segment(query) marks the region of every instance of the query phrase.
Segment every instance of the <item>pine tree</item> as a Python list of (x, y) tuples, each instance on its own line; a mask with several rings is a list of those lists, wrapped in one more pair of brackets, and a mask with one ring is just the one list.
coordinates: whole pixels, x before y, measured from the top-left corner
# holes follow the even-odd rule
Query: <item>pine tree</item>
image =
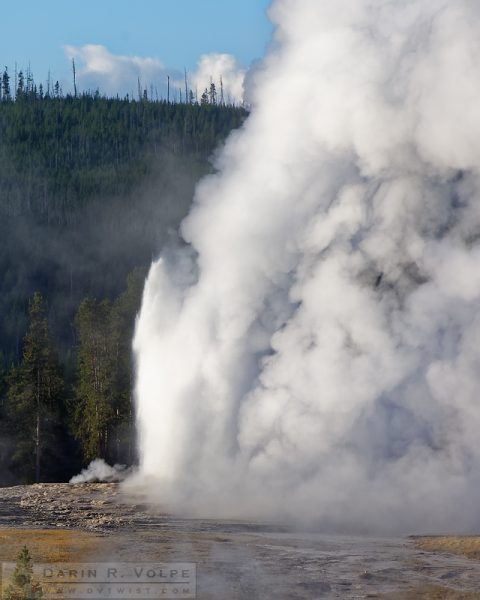
[(6, 481), (5, 474), (8, 473), (8, 468), (11, 452), (11, 447), (9, 443), (9, 439), (12, 427), (6, 413), (6, 396), (7, 390), (6, 379), (6, 375), (4, 367), (4, 358), (0, 350), (0, 473), (3, 475), (0, 481), (0, 485), (6, 485)]
[(5, 101), (11, 100), (10, 83), (10, 77), (8, 73), (8, 69), (6, 66), (2, 76), (1, 88), (2, 86), (2, 99)]
[(18, 555), (15, 569), (12, 577), (12, 581), (7, 587), (3, 595), (3, 600), (40, 600), (43, 596), (43, 591), (40, 584), (33, 580), (33, 563), (28, 549), (25, 545)]
[(210, 85), (210, 89), (208, 93), (209, 97), (209, 102), (210, 104), (215, 106), (217, 103), (217, 95), (215, 83), (212, 81)]
[[(36, 291), (30, 303), (29, 314), (29, 327), (24, 340), (23, 360), (19, 366), (13, 367), (7, 379), (9, 385), (8, 394), (9, 411), (11, 416), (17, 420), (21, 430), (21, 438), (16, 450), (16, 458), (20, 469), (24, 470), (27, 477), (34, 470), (36, 483), (41, 480), (42, 470), (42, 454), (49, 441), (53, 426), (58, 418), (63, 386), (60, 367), (50, 334), (42, 295)], [(34, 465), (30, 464), (33, 457)]]
[(77, 365), (78, 381), (75, 392), (76, 402), (74, 413), (74, 434), (81, 443), (85, 459), (90, 460), (97, 458), (108, 459), (109, 431), (114, 419), (114, 406), (116, 391), (116, 358), (110, 327), (111, 305), (107, 300), (99, 303), (92, 299), (85, 299), (80, 306), (75, 321), (79, 341)]
[(146, 274), (145, 268), (135, 268), (127, 278), (127, 289), (115, 301), (112, 307), (111, 318), (111, 337), (113, 344), (113, 353), (115, 357), (116, 387), (115, 401), (113, 406), (114, 412), (114, 427), (111, 434), (112, 450), (115, 455), (115, 462), (131, 463), (133, 459), (133, 438), (134, 430), (133, 407), (133, 372), (132, 341), (136, 316), (140, 309)]
[(111, 304), (107, 301), (100, 302), (90, 299), (85, 299), (80, 306), (75, 321), (79, 342), (77, 361), (77, 381), (73, 423), (73, 430), (82, 447), (84, 457), (87, 461), (97, 458), (103, 458), (113, 462), (131, 462), (133, 458), (132, 439), (133, 435), (132, 362), (131, 342), (137, 313), (140, 309), (141, 299), (146, 272), (144, 268), (137, 268), (127, 277), (127, 289)]
[(208, 105), (209, 103), (209, 93), (207, 87), (202, 94), (200, 104), (203, 105)]
[(20, 101), (23, 97), (25, 92), (25, 80), (24, 75), (22, 69), (18, 74), (18, 85), (16, 91), (16, 99)]

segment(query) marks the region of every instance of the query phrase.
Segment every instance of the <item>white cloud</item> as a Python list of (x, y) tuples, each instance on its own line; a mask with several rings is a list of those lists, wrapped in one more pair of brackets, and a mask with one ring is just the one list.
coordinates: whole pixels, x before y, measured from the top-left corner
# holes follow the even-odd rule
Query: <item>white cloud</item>
[(154, 94), (158, 93), (159, 97), (165, 97), (168, 75), (173, 79), (178, 79), (180, 75), (178, 71), (167, 68), (158, 58), (133, 56), (116, 55), (112, 53), (103, 45), (88, 44), (81, 47), (65, 46), (65, 51), (69, 59), (74, 59), (77, 63), (77, 79), (80, 89), (98, 89), (107, 95), (126, 94), (137, 96), (139, 78), (142, 88), (150, 93), (153, 85)]
[[(88, 44), (80, 47), (65, 45), (65, 53), (70, 60), (75, 58), (77, 69), (77, 82), (80, 90), (98, 90), (108, 95), (138, 95), (138, 80), (140, 80), (142, 90), (146, 89), (149, 97), (153, 91), (154, 97), (167, 98), (167, 78), (170, 77), (170, 99), (180, 100), (180, 94), (184, 95), (185, 85), (183, 72), (166, 66), (157, 57), (144, 57), (112, 54), (104, 45)], [(206, 54), (201, 56), (195, 71), (187, 75), (189, 88), (198, 93), (199, 98), (205, 88), (210, 86), (210, 81), (214, 81), (218, 89), (219, 99), (221, 90), (220, 80), (222, 81), (225, 102), (234, 102), (238, 104), (243, 101), (243, 88), (245, 72), (231, 54)]]

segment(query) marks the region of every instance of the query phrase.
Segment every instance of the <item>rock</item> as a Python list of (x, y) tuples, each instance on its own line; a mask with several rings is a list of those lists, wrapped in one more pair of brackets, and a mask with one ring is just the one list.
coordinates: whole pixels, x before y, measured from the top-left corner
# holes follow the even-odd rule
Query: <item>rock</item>
[(16, 519), (20, 519), (25, 527), (54, 526), (72, 528), (81, 528), (86, 526), (92, 530), (132, 527), (138, 522), (143, 524), (152, 518), (150, 507), (134, 498), (131, 502), (122, 494), (117, 483), (92, 483), (80, 484), (55, 483), (51, 484), (36, 484), (29, 486), (17, 486), (10, 488), (0, 488), (0, 505), (2, 509), (0, 516), (0, 525), (7, 525)]

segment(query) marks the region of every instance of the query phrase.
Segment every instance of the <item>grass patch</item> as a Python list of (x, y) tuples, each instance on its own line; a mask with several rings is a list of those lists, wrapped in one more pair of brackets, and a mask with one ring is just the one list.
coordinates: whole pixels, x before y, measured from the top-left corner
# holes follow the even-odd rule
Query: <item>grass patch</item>
[(480, 592), (462, 592), (439, 586), (421, 586), (405, 592), (397, 592), (378, 597), (384, 600), (480, 600)]
[(442, 552), (461, 555), (471, 559), (480, 559), (480, 536), (413, 536), (414, 541), (417, 548), (422, 550), (434, 552)]
[(25, 544), (28, 548), (34, 562), (79, 562), (86, 561), (97, 556), (105, 540), (97, 534), (73, 530), (61, 529), (33, 529), (11, 528), (0, 528), (0, 561), (15, 561), (18, 554)]

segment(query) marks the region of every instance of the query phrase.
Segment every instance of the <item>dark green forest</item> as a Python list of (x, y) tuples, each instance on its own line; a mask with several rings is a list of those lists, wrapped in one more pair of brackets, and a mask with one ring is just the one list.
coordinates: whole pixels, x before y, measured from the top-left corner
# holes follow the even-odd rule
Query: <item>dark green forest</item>
[(137, 99), (103, 97), (99, 92), (63, 95), (59, 85), (38, 88), (30, 74), (18, 73), (15, 91), (7, 69), (3, 73), (0, 88), (0, 336), (0, 484), (67, 480), (94, 457), (125, 464), (136, 462), (133, 420), (131, 340), (148, 266), (167, 242), (174, 241), (179, 223), (189, 210), (196, 182), (212, 169), (209, 158), (228, 133), (241, 125), (247, 115), (244, 109), (217, 103), (214, 88), (203, 94), (201, 102), (177, 103), (149, 100), (146, 92)]

